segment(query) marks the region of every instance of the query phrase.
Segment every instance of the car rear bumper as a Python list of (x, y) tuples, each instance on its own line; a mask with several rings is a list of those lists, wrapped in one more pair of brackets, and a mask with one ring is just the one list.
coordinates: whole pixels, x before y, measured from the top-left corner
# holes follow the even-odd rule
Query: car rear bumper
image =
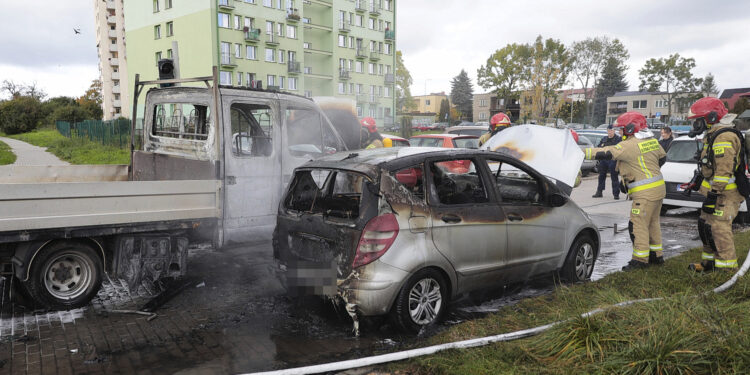
[(351, 275), (345, 280), (339, 280), (338, 285), (338, 293), (347, 303), (355, 305), (359, 313), (364, 316), (382, 315), (388, 313), (392, 304), (400, 290), (400, 287), (409, 276), (409, 273), (378, 261), (376, 261), (368, 265), (359, 269)]

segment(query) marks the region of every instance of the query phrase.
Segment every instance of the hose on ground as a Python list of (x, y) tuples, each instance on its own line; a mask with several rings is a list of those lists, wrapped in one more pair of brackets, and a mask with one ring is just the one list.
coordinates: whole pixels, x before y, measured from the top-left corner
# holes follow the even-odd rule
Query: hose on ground
[[(511, 341), (536, 335), (571, 319), (567, 319), (532, 328), (486, 337), (472, 339), (397, 352), (374, 356), (310, 366), (255, 373), (255, 375), (292, 375), (325, 373), (369, 366), (409, 359), (421, 356), (430, 355), (444, 350), (468, 348), (482, 346), (497, 342)], [(750, 251), (742, 266), (733, 276), (730, 280), (712, 290), (713, 293), (721, 293), (732, 287), (747, 271), (750, 266)], [(602, 308), (596, 308), (579, 316), (586, 318), (606, 311), (612, 308), (628, 306), (633, 304), (663, 300), (665, 298), (647, 298), (622, 302)]]

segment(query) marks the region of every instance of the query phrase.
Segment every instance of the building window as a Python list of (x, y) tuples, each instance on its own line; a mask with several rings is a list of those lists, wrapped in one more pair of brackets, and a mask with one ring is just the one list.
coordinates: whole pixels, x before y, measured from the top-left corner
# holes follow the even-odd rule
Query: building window
[(356, 72), (358, 73), (362, 73), (363, 71), (363, 62), (361, 61), (357, 61), (355, 67), (356, 65)]
[(387, 55), (391, 55), (391, 51), (392, 45), (387, 43), (384, 46), (384, 53)]
[(165, 9), (168, 9), (172, 8), (172, 0), (165, 0)]
[(292, 62), (296, 61), (296, 52), (294, 51), (288, 51), (288, 61)]
[(373, 63), (369, 63), (368, 66), (368, 73), (370, 74), (374, 74), (375, 72), (375, 64)]
[(234, 18), (234, 28), (238, 30), (242, 29), (243, 26), (242, 21), (242, 17), (238, 15), (235, 15)]
[(384, 0), (383, 2), (384, 8), (385, 10), (390, 11), (392, 9), (391, 6), (392, 0)]
[(166, 25), (166, 32), (168, 37), (170, 37), (174, 35), (173, 30), (173, 22), (167, 22)]
[(265, 61), (270, 62), (274, 62), (275, 54), (275, 50), (273, 49), (266, 48), (265, 51)]
[(160, 25), (156, 25), (155, 27), (154, 25), (154, 38), (156, 39), (160, 39), (161, 37), (161, 30)]
[(254, 46), (247, 45), (246, 48), (246, 58), (248, 59), (255, 60), (256, 58), (256, 47)]
[(159, 12), (159, 1), (157, 0), (153, 0), (153, 12)]
[(359, 27), (362, 27), (363, 23), (363, 17), (360, 15), (356, 15), (355, 20), (355, 25)]
[(349, 88), (348, 92), (349, 94), (353, 94), (354, 92), (354, 83), (349, 83)]
[(274, 22), (268, 21), (266, 21), (266, 34), (273, 34), (274, 24)]
[(363, 110), (361, 106), (357, 106), (357, 115), (358, 117), (362, 117), (363, 115)]
[(283, 50), (278, 50), (278, 62), (283, 64), (285, 61), (285, 51)]
[(240, 44), (235, 44), (235, 56), (236, 58), (240, 58), (242, 57), (241, 54), (242, 45)]
[(345, 83), (341, 82), (339, 82), (338, 85), (338, 93), (341, 94), (345, 94)]
[(368, 18), (368, 28), (372, 30), (376, 29), (375, 28), (375, 19), (371, 18)]
[(383, 64), (379, 64), (378, 67), (378, 75), (383, 75)]
[(351, 36), (349, 38), (349, 48), (352, 48), (352, 50), (355, 46), (354, 38), (355, 37)]
[(287, 25), (287, 38), (296, 39), (297, 37), (296, 30), (297, 30), (295, 26)]
[(363, 90), (361, 89), (363, 89), (363, 85), (361, 84), (357, 84), (356, 88), (356, 92), (357, 94), (361, 94)]
[(245, 17), (244, 20), (244, 27), (248, 28), (248, 30), (253, 28), (254, 19), (249, 17)]
[(283, 76), (279, 76), (279, 86), (282, 90), (284, 88), (285, 82), (285, 77)]
[(231, 43), (225, 42), (221, 42), (220, 44), (221, 64), (230, 64), (231, 62), (231, 54), (230, 50), (231, 48)]
[(295, 77), (290, 77), (288, 80), (288, 89), (291, 90), (297, 90), (297, 78)]
[(267, 85), (268, 87), (273, 86), (275, 86), (275, 82), (276, 76), (274, 75), (267, 75)]
[(162, 59), (162, 55), (161, 51), (157, 52), (155, 54), (156, 65), (158, 66), (158, 62)]
[(242, 84), (242, 72), (237, 72), (236, 75), (237, 82), (236, 80), (238, 86), (241, 86)]
[(338, 46), (341, 47), (346, 47), (346, 41), (347, 37), (344, 35), (340, 35), (342, 34), (338, 35)]
[(390, 91), (390, 87), (386, 86), (385, 88), (384, 86), (384, 97), (389, 97), (391, 96)]
[(276, 29), (276, 31), (277, 35), (283, 37), (284, 25), (283, 23), (278, 23)]
[(268, 7), (273, 7), (273, 0), (263, 0), (263, 6)]
[(173, 57), (173, 53), (172, 49), (167, 49), (167, 57), (168, 59), (172, 59)]
[(224, 28), (230, 28), (229, 19), (229, 14), (225, 13), (218, 13), (218, 26)]
[(632, 104), (634, 109), (645, 109), (647, 106), (647, 100), (641, 100), (639, 101), (633, 101)]
[(665, 100), (656, 100), (655, 103), (655, 108), (666, 108), (667, 106), (667, 101)]
[(231, 85), (232, 77), (232, 76), (231, 72), (227, 71), (220, 71), (220, 84), (223, 85)]
[(431, 102), (430, 99), (426, 99), (425, 101), (425, 105), (428, 106), (429, 106)]

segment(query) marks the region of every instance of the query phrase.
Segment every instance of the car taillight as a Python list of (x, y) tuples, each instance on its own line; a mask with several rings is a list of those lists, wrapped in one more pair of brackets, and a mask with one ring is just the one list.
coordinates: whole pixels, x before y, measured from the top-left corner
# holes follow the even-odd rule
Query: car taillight
[(399, 228), (397, 220), (394, 214), (391, 213), (378, 216), (372, 219), (365, 225), (358, 244), (352, 266), (353, 269), (370, 263), (382, 256), (390, 247), (396, 238), (399, 232)]

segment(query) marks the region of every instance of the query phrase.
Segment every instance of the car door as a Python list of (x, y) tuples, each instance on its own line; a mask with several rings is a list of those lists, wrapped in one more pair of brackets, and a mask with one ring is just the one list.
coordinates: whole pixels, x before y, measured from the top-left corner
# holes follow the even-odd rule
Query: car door
[(507, 234), (507, 268), (505, 272), (510, 281), (519, 281), (540, 274), (554, 270), (560, 257), (561, 252), (566, 251), (565, 218), (559, 209), (549, 206), (546, 201), (546, 179), (524, 164), (513, 158), (493, 157), (486, 158), (489, 169), (494, 177), (493, 184), (499, 203), (507, 219), (505, 223)]
[[(477, 168), (477, 160), (466, 155), (442, 158), (430, 159), (426, 162), (429, 184), (429, 203), (431, 207), (432, 237), (435, 246), (441, 254), (447, 258), (456, 271), (459, 292), (475, 289), (502, 279), (500, 271), (506, 263), (506, 233), (505, 218), (492, 193), (487, 187), (490, 181), (485, 169)], [(459, 164), (469, 168), (458, 170), (452, 167)]]

